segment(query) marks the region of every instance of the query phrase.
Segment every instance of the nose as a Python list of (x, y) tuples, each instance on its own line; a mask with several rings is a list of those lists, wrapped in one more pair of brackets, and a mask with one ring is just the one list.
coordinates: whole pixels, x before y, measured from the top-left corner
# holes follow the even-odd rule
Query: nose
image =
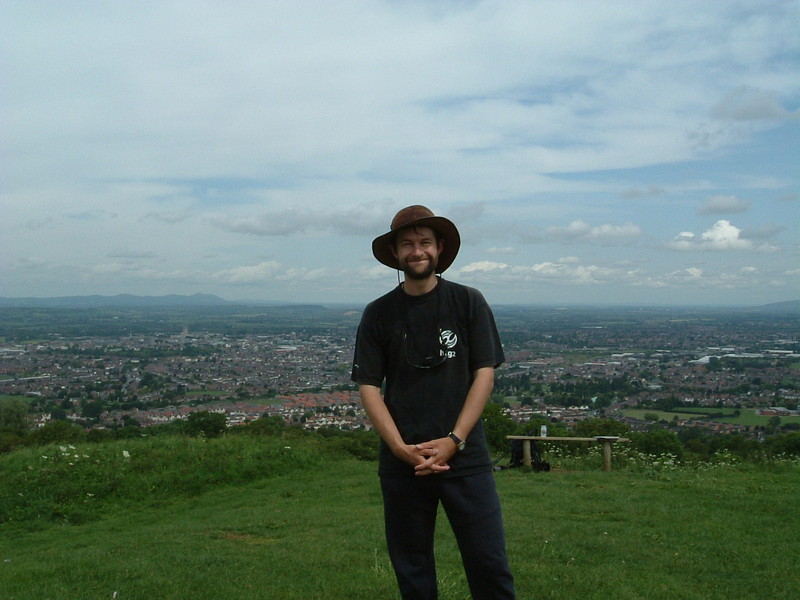
[(412, 249), (411, 255), (415, 257), (427, 256), (425, 248), (422, 244), (415, 244), (413, 248)]

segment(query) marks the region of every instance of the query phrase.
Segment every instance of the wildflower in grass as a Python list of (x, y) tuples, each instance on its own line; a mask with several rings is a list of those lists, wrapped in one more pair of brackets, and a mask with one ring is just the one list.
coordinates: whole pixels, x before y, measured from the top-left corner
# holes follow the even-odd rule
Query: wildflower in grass
[(129, 460), (130, 460), (131, 455), (130, 455), (129, 451), (125, 450), (122, 451), (122, 452), (124, 459)]

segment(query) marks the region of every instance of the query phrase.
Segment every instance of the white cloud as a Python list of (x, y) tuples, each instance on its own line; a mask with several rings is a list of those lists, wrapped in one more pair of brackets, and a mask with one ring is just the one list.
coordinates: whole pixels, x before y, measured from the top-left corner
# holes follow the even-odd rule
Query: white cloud
[(572, 221), (567, 227), (552, 226), (547, 228), (546, 233), (547, 238), (554, 241), (566, 242), (587, 241), (616, 242), (628, 242), (638, 239), (643, 233), (641, 227), (632, 223), (627, 223), (620, 225), (605, 224), (597, 226), (593, 226), (582, 220)]
[(726, 220), (718, 220), (712, 227), (701, 235), (701, 245), (710, 250), (747, 250), (752, 248), (752, 242), (740, 238), (741, 230)]
[(248, 284), (255, 283), (261, 283), (273, 279), (280, 272), (281, 266), (277, 261), (263, 261), (255, 265), (245, 266), (241, 266), (226, 270), (217, 272), (212, 275), (212, 278), (233, 284), (244, 283)]
[(777, 246), (766, 243), (758, 245), (751, 239), (744, 237), (741, 229), (733, 225), (727, 220), (722, 219), (714, 223), (712, 227), (698, 236), (691, 232), (681, 232), (666, 246), (672, 250), (691, 251), (754, 251), (770, 253), (780, 250)]
[(505, 271), (510, 267), (507, 264), (490, 261), (479, 261), (464, 266), (458, 269), (459, 274), (465, 274), (481, 272)]
[(616, 278), (626, 278), (630, 276), (624, 270), (593, 265), (581, 265), (576, 257), (568, 257), (557, 261), (546, 261), (530, 265), (511, 265), (489, 261), (480, 261), (464, 266), (457, 270), (457, 277), (467, 281), (501, 281), (507, 284), (514, 282), (522, 283), (527, 282), (543, 282), (547, 281), (568, 284), (590, 284), (599, 283)]

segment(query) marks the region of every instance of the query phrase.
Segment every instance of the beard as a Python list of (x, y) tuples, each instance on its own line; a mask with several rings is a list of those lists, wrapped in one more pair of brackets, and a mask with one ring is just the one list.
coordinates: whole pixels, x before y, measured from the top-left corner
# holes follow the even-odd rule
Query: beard
[(426, 280), (435, 274), (436, 267), (438, 266), (438, 259), (429, 256), (427, 267), (421, 270), (413, 268), (416, 262), (410, 263), (407, 261), (400, 265), (403, 272), (410, 280)]

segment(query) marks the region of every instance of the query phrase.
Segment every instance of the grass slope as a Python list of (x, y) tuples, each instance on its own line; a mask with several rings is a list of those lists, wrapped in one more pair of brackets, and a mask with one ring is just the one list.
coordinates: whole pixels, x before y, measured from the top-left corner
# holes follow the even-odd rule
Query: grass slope
[[(7, 599), (194, 599), (366, 600), (398, 598), (383, 539), (380, 496), (375, 464), (332, 454), (325, 460), (303, 460), (303, 466), (291, 469), (290, 460), (258, 477), (245, 468), (245, 475), (223, 483), (211, 476), (202, 490), (197, 483), (169, 497), (138, 495), (126, 487), (127, 500), (112, 490), (93, 518), (76, 525), (33, 517), (0, 524), (0, 597)], [(495, 474), (506, 518), (509, 554), (521, 599), (657, 599), (800, 598), (800, 586), (793, 574), (799, 549), (800, 514), (793, 508), (800, 488), (800, 469), (796, 464), (778, 463), (764, 467), (723, 465), (701, 469), (678, 468), (660, 472), (620, 470), (607, 473), (596, 468), (542, 473), (508, 469)], [(270, 450), (283, 442), (213, 440), (202, 449), (169, 441), (173, 464), (193, 464), (199, 470), (227, 469), (222, 458), (234, 449), (260, 460), (266, 455), (279, 464), (283, 459)], [(469, 599), (454, 540), (442, 517), (436, 543), (442, 600)], [(0, 468), (26, 469), (34, 454), (0, 457)], [(129, 447), (132, 462), (158, 442)], [(91, 451), (79, 446), (73, 454), (92, 456)], [(146, 477), (133, 469), (127, 477)], [(231, 455), (233, 463), (249, 460)]]

